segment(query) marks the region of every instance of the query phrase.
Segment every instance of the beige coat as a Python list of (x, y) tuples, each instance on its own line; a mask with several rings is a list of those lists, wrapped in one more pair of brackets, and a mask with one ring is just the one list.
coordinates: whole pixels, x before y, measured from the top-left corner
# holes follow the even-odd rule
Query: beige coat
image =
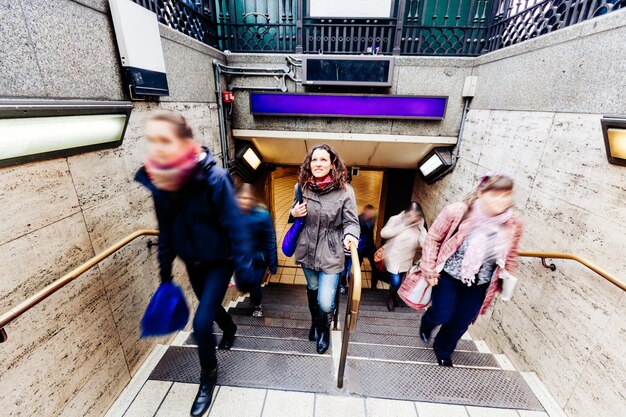
[(381, 231), (381, 238), (388, 239), (384, 247), (384, 260), (387, 271), (391, 273), (400, 273), (407, 272), (412, 266), (416, 257), (417, 249), (423, 245), (427, 233), (424, 227), (424, 223), (423, 219), (418, 223), (411, 226), (405, 224), (405, 214), (403, 212), (390, 218), (385, 226)]

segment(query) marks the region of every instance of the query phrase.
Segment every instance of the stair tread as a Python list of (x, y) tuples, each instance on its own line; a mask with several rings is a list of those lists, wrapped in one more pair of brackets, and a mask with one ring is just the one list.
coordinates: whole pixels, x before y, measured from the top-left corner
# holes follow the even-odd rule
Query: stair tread
[(449, 368), (429, 365), (394, 362), (383, 362), (364, 359), (348, 359), (345, 378), (348, 391), (352, 395), (403, 400), (433, 402), (463, 405), (541, 411), (545, 411), (520, 373), (515, 371), (463, 368), (459, 367)]
[[(306, 339), (293, 339), (266, 337), (256, 337), (238, 334), (233, 345), (233, 349), (238, 350), (246, 350), (259, 351), (274, 352), (286, 354), (316, 354), (316, 344)], [(195, 346), (196, 342), (192, 333), (185, 342), (184, 346)], [(325, 353), (325, 355), (330, 355), (330, 350)]]
[[(288, 355), (272, 353), (247, 351), (236, 351), (217, 351), (219, 367), (218, 378), (218, 384), (239, 387), (259, 388), (320, 393), (330, 393), (334, 392), (333, 373), (333, 363), (330, 355)], [(170, 346), (149, 377), (150, 380), (168, 381), (199, 384), (200, 366), (197, 352), (197, 348)]]
[[(424, 343), (417, 335), (400, 335), (382, 334), (362, 332), (357, 332), (350, 335), (350, 342), (378, 345), (416, 347), (432, 347), (432, 342), (428, 344)], [(472, 351), (478, 351), (476, 344), (471, 340), (461, 339), (457, 346), (457, 350)]]
[[(250, 336), (274, 338), (308, 340), (308, 329), (296, 328), (270, 327), (269, 326), (247, 325), (239, 324), (238, 327), (237, 334), (241, 336)], [(215, 334), (221, 334), (221, 330), (215, 324), (214, 329)]]
[[(426, 347), (414, 347), (386, 346), (367, 344), (350, 343), (348, 353), (348, 357), (386, 360), (397, 362), (401, 362), (438, 363), (433, 349)], [(501, 369), (493, 354), (481, 353), (474, 351), (463, 351), (457, 350), (452, 358), (455, 365), (474, 367)]]

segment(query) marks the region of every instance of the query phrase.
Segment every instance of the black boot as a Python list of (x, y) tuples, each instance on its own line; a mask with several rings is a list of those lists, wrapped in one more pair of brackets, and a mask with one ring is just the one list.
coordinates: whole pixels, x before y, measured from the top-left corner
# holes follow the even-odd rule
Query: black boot
[(392, 312), (394, 311), (397, 304), (397, 291), (399, 290), (390, 287), (389, 289), (389, 293), (387, 301), (387, 306), (388, 310)]
[(223, 333), (221, 340), (218, 346), (218, 349), (223, 350), (230, 350), (234, 342), (237, 330), (237, 326), (232, 320), (230, 324), (226, 329), (222, 329)]
[(333, 313), (320, 312), (319, 319), (317, 349), (317, 354), (324, 354), (328, 349), (330, 345), (330, 328), (332, 321), (333, 317)]
[(318, 297), (318, 290), (311, 290), (307, 288), (308, 305), (311, 315), (311, 320), (312, 324), (309, 333), (309, 341), (318, 341), (318, 329), (317, 331), (318, 323), (319, 308), (317, 299)]
[(213, 394), (217, 380), (217, 365), (212, 371), (201, 371), (201, 380), (199, 389), (192, 406), (190, 414), (193, 417), (198, 417), (203, 415), (207, 411), (211, 404), (213, 398)]

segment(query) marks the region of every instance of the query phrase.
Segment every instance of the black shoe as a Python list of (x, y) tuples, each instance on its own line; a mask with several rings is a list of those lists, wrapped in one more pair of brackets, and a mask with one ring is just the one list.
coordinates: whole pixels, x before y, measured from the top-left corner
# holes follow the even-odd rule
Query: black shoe
[(429, 343), (430, 339), (430, 333), (426, 333), (420, 325), (420, 329), (419, 332), (421, 340), (425, 343)]
[(333, 313), (325, 313), (321, 312), (319, 318), (317, 349), (317, 354), (323, 354), (327, 351), (330, 346), (330, 336), (331, 338), (330, 328), (332, 321), (333, 317)]
[(390, 312), (396, 311), (395, 310), (397, 304), (396, 299), (397, 293), (397, 289), (390, 288), (388, 297), (387, 302), (387, 307)]
[(206, 413), (210, 406), (213, 398), (213, 394), (217, 380), (217, 366), (213, 370), (205, 374), (203, 370), (201, 377), (201, 381), (199, 389), (192, 406), (190, 414), (193, 417), (199, 417)]
[(319, 309), (317, 297), (318, 297), (318, 290), (313, 290), (307, 289), (307, 295), (309, 308), (311, 315), (311, 327), (309, 333), (309, 341), (318, 341), (318, 321)]
[(437, 356), (437, 361), (439, 366), (448, 367), (453, 367), (453, 364), (451, 359), (444, 359)]
[(225, 330), (223, 330), (223, 334), (220, 342), (217, 349), (224, 350), (230, 350), (234, 342), (237, 329), (237, 325), (233, 322), (231, 327)]

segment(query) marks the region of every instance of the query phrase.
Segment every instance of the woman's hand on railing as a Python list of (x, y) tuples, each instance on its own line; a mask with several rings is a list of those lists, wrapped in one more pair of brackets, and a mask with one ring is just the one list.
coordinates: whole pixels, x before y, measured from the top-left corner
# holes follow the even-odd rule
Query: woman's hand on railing
[(357, 238), (349, 234), (345, 236), (343, 244), (346, 249), (350, 249), (350, 246), (353, 242), (358, 249), (358, 240)]

